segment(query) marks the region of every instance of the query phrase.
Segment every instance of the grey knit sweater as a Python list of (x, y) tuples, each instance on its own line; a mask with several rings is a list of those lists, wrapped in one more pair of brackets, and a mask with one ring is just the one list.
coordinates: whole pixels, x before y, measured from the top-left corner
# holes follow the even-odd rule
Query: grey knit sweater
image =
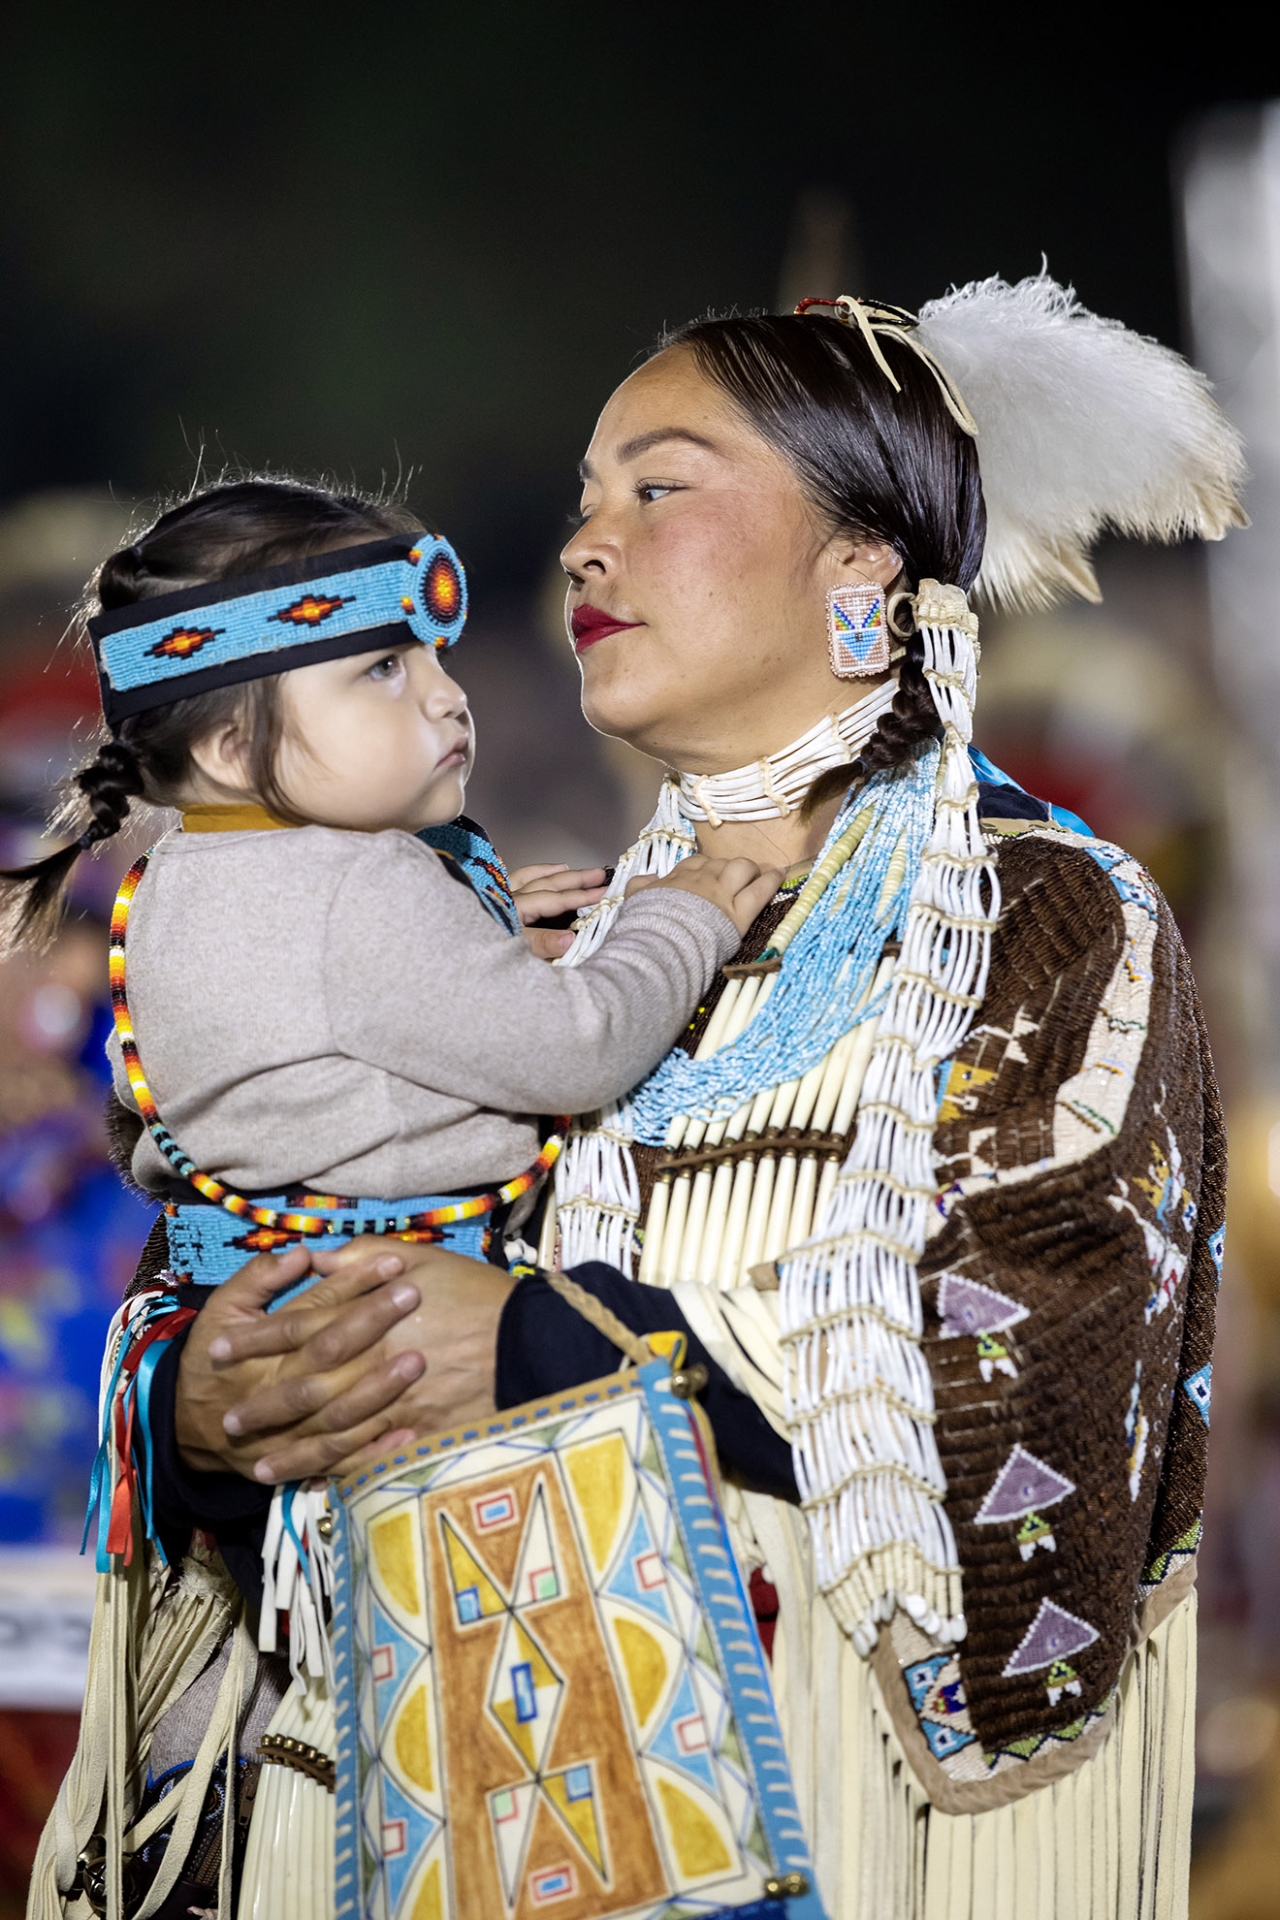
[[(537, 1115), (590, 1111), (633, 1086), (670, 1049), (718, 968), (739, 945), (732, 921), (709, 901), (671, 888), (647, 891), (627, 903), (601, 952), (576, 970), (553, 969), (498, 926), (476, 897), (421, 843), (400, 830), (369, 834), (312, 826), (299, 829), (168, 835), (156, 848), (131, 910), (127, 938), (127, 992), (142, 1066), (163, 1120), (198, 1167), (245, 1191), (271, 1193), (293, 1184), (377, 1199), (414, 1197), (504, 1181), (529, 1165), (538, 1153)], [(133, 1155), (134, 1178), (154, 1193), (172, 1189), (175, 1176), (145, 1131)], [(115, 1036), (109, 1044), (118, 1097), (134, 1107)]]

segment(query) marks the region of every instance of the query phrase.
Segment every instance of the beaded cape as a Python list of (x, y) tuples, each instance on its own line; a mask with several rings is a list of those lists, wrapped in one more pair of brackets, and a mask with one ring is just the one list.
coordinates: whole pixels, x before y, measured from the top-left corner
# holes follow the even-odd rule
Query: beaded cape
[[(964, 1635), (951, 1642), (896, 1608), (866, 1646), (913, 1769), (939, 1812), (978, 1813), (1046, 1784), (1086, 1759), (1109, 1732), (1126, 1655), (1190, 1591), (1199, 1536), (1210, 1408), (1212, 1331), (1223, 1244), (1226, 1141), (1191, 969), (1171, 914), (1151, 881), (1119, 848), (1061, 826), (1013, 787), (982, 786), (982, 830), (999, 849), (1003, 903), (982, 1004), (966, 1037), (939, 1070), (932, 1147), (938, 1179), (920, 1274), (922, 1337), (947, 1521), (955, 1541)], [(798, 1129), (783, 1122), (744, 1142), (758, 1166), (837, 1165), (849, 1153), (855, 1130)], [(697, 1148), (633, 1146), (640, 1222), (649, 1221), (656, 1193), (692, 1183), (707, 1159)], [(766, 947), (795, 897), (782, 895), (754, 926), (734, 964), (749, 963)], [(684, 1042), (692, 1051), (714, 1016), (720, 988), (709, 995)]]

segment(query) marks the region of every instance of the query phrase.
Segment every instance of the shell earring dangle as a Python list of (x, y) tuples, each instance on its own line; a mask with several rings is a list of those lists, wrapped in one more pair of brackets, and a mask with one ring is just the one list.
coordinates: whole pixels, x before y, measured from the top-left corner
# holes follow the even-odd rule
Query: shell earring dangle
[(877, 582), (867, 582), (831, 587), (827, 593), (827, 617), (831, 671), (840, 680), (879, 676), (889, 669), (891, 654), (890, 632), (884, 591)]

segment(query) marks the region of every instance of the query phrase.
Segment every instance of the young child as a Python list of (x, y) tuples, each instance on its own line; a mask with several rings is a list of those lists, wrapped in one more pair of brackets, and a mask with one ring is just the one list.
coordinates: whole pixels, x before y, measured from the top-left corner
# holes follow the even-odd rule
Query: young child
[[(475, 743), (465, 695), (441, 665), (465, 618), (465, 585), (455, 556), (398, 508), (272, 480), (212, 488), (171, 511), (99, 570), (91, 622), (109, 740), (76, 779), (93, 817), (77, 844), (16, 877), (26, 933), (47, 927), (76, 852), (119, 831), (133, 798), (182, 809), (182, 828), (163, 837), (120, 896), (113, 963), (118, 1032), (111, 1044), (117, 1098), (146, 1120), (131, 1157), (135, 1181), (167, 1204), (168, 1268), (202, 1283), (223, 1279), (255, 1251), (287, 1245), (323, 1226), (314, 1243), (332, 1248), (357, 1227), (439, 1239), (478, 1256), (498, 1253), (491, 1230), (558, 1150), (541, 1143), (538, 1116), (594, 1109), (634, 1084), (662, 1057), (777, 882), (748, 862), (694, 858), (628, 903), (604, 952), (574, 972), (550, 968), (516, 937), (517, 912), (496, 856), (460, 816)], [(596, 875), (534, 871), (519, 900), (527, 917), (597, 898)]]
[[(515, 902), (500, 860), (460, 813), (475, 743), (465, 696), (441, 665), (466, 617), (465, 583), (453, 551), (400, 508), (285, 482), (262, 480), (208, 489), (166, 514), (97, 572), (90, 621), (109, 739), (75, 781), (92, 818), (74, 844), (8, 879), (13, 937), (37, 939), (55, 923), (64, 883), (79, 852), (116, 834), (136, 799), (181, 810), (182, 820), (125, 879), (112, 924), (115, 1095), (142, 1121), (130, 1157), (135, 1181), (165, 1203), (166, 1273), (123, 1307), (109, 1338), (102, 1438), (93, 1491), (104, 1620), (120, 1612), (141, 1528), (158, 1546), (147, 1559), (157, 1619), (197, 1607), (199, 1657), (154, 1655), (165, 1634), (148, 1628), (134, 1649), (112, 1628), (90, 1676), (81, 1743), (37, 1867), (34, 1911), (62, 1912), (68, 1888), (115, 1913), (150, 1889), (151, 1911), (205, 1911), (243, 1848), (260, 1736), (331, 1755), (322, 1491), (278, 1489), (266, 1529), (259, 1647), (274, 1650), (279, 1611), (289, 1614), (289, 1665), (306, 1689), (284, 1694), (279, 1661), (256, 1667), (219, 1573), (191, 1560), (167, 1576), (153, 1502), (147, 1399), (167, 1344), (194, 1318), (195, 1288), (224, 1280), (255, 1252), (300, 1242), (330, 1250), (361, 1232), (401, 1233), (503, 1263), (503, 1229), (560, 1149), (538, 1116), (594, 1109), (632, 1086), (664, 1055), (780, 879), (747, 861), (692, 858), (628, 902), (605, 949), (577, 971), (553, 969), (519, 935), (521, 922), (594, 901), (604, 874), (531, 871)], [(136, 1718), (127, 1787), (102, 1772), (103, 1729), (124, 1709)], [(297, 1777), (277, 1766), (259, 1801), (264, 1833), (286, 1818)], [(332, 1803), (322, 1790), (313, 1820), (317, 1884), (332, 1881)], [(139, 1841), (163, 1797), (179, 1815), (174, 1845)], [(216, 1788), (238, 1751), (236, 1794)]]

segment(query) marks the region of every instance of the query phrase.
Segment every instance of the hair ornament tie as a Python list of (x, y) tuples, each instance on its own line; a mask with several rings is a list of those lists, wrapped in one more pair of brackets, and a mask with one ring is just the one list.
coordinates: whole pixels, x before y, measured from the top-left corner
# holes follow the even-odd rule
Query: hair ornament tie
[(813, 307), (829, 307), (842, 324), (858, 327), (873, 358), (896, 392), (901, 392), (901, 385), (884, 355), (877, 336), (898, 338), (914, 352), (935, 379), (950, 414), (962, 431), (976, 439), (978, 427), (955, 382), (918, 337), (919, 319), (908, 310), (880, 302), (863, 300), (855, 296), (842, 295), (836, 298), (808, 297), (797, 303), (794, 314), (803, 317)]

